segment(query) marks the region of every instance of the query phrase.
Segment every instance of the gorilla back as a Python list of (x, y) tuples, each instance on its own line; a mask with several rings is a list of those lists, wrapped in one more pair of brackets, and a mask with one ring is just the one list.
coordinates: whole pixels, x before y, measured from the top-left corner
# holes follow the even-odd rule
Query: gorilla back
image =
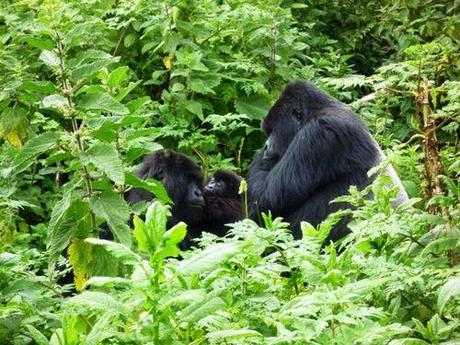
[[(330, 214), (345, 206), (344, 204), (330, 203), (336, 197), (347, 193), (350, 186), (354, 185), (361, 189), (368, 185), (372, 180), (366, 175), (369, 170), (380, 162), (382, 158), (381, 150), (357, 115), (342, 103), (311, 84), (298, 81), (288, 85), (262, 122), (262, 128), (268, 137), (264, 148), (257, 153), (250, 167), (248, 177), (251, 212), (251, 218), (258, 219), (258, 212), (271, 211), (274, 216), (280, 216), (291, 223), (293, 234), (296, 239), (301, 238), (300, 222), (304, 220), (316, 226)], [(336, 226), (326, 239), (325, 244), (338, 239), (349, 233), (346, 218)], [(400, 199), (408, 198), (403, 191)]]

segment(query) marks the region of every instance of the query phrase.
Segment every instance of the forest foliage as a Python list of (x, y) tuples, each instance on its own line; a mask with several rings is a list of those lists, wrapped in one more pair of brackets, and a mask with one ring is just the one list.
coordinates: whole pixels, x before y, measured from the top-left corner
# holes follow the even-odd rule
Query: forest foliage
[[(306, 1), (80, 0), (2, 0), (0, 9), (0, 344), (332, 344), (451, 345), (460, 343), (460, 47), (460, 2), (443, 0), (349, 1), (310, 0)], [(172, 148), (194, 157), (207, 172), (226, 167), (244, 176), (254, 153), (265, 142), (259, 124), (285, 85), (294, 79), (309, 80), (352, 107), (365, 122), (399, 174), (411, 200), (395, 209), (390, 206), (395, 194), (384, 175), (364, 192), (353, 189), (344, 199), (357, 208), (329, 216), (317, 229), (304, 222), (302, 240), (294, 241), (285, 223), (265, 214), (263, 228), (248, 220), (236, 223), (225, 239), (205, 233), (196, 249), (181, 253), (177, 246), (187, 233), (185, 223), (166, 229), (168, 196), (161, 184), (153, 180), (141, 181), (132, 173), (144, 155), (161, 147)], [(347, 213), (353, 212), (352, 234), (338, 255), (333, 247), (321, 253), (320, 245), (334, 224)], [(143, 187), (158, 198), (146, 209), (131, 209), (122, 195), (130, 187)], [(70, 269), (74, 271), (76, 292), (58, 282)], [(103, 223), (114, 233), (114, 241), (98, 239)], [(370, 201), (365, 195), (369, 190), (375, 197)]]

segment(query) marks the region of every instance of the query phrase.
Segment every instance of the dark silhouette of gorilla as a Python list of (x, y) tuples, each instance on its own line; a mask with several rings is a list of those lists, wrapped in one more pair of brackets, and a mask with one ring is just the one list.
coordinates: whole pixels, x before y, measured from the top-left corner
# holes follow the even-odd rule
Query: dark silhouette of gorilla
[[(174, 203), (171, 210), (172, 215), (168, 220), (168, 228), (182, 221), (188, 225), (186, 238), (181, 245), (182, 249), (188, 249), (191, 245), (191, 239), (201, 236), (201, 229), (205, 204), (205, 200), (202, 192), (204, 179), (201, 167), (188, 157), (182, 154), (168, 149), (156, 151), (145, 157), (142, 165), (136, 174), (142, 179), (154, 178), (163, 184), (169, 196)], [(134, 188), (127, 193), (125, 197), (126, 201), (131, 204), (141, 201), (148, 201), (152, 200), (154, 196), (149, 192), (143, 189), (138, 188)]]
[[(329, 202), (338, 196), (346, 194), (351, 184), (362, 189), (372, 181), (367, 175), (368, 170), (378, 164), (383, 158), (383, 154), (379, 147), (357, 115), (342, 103), (311, 84), (306, 82), (297, 81), (288, 85), (262, 122), (262, 129), (268, 137), (264, 148), (256, 154), (250, 167), (248, 177), (250, 204), (250, 218), (257, 220), (259, 212), (271, 211), (274, 216), (280, 216), (290, 223), (295, 239), (301, 238), (300, 221), (307, 221), (316, 226), (330, 214), (347, 205)], [(342, 219), (331, 232), (323, 244), (327, 244), (344, 236), (351, 231), (347, 227), (348, 219)], [(394, 170), (389, 166), (388, 172), (398, 186), (402, 186)], [(400, 201), (408, 198), (401, 187)]]
[(238, 192), (242, 178), (236, 174), (230, 171), (220, 169), (210, 176), (204, 188), (204, 193), (206, 204), (204, 215), (204, 230), (223, 237), (229, 229), (224, 225), (244, 219), (243, 198)]

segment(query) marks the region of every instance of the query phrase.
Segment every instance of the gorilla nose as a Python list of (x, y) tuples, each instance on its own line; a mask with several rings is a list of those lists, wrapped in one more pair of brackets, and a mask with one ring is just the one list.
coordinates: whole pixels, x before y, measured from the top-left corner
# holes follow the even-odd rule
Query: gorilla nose
[(204, 206), (205, 203), (203, 195), (200, 189), (194, 189), (191, 196), (190, 204), (194, 206), (198, 206), (200, 207)]

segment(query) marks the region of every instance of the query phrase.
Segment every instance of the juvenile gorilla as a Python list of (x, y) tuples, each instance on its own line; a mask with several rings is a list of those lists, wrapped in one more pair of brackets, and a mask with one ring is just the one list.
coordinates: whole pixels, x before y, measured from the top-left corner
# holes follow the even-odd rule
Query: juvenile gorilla
[[(188, 157), (180, 153), (166, 149), (157, 151), (145, 157), (141, 168), (137, 171), (137, 175), (142, 179), (153, 178), (161, 182), (164, 186), (174, 204), (171, 210), (172, 215), (168, 221), (168, 228), (182, 221), (189, 225), (188, 226), (187, 236), (181, 245), (182, 249), (186, 249), (190, 247), (192, 238), (200, 237), (205, 203), (202, 191), (204, 178), (201, 168), (193, 161)], [(129, 191), (126, 196), (126, 200), (131, 204), (144, 200), (149, 201), (153, 199), (153, 195), (149, 192), (143, 189), (136, 188)]]
[(224, 236), (228, 228), (224, 225), (244, 219), (243, 201), (242, 197), (238, 192), (242, 178), (230, 171), (220, 169), (216, 171), (209, 179), (204, 189), (204, 194), (206, 202), (205, 213), (204, 211), (205, 230), (219, 236)]
[[(379, 163), (383, 158), (382, 152), (366, 128), (354, 112), (349, 109), (342, 103), (309, 83), (297, 81), (288, 85), (262, 122), (262, 129), (268, 137), (264, 149), (257, 153), (250, 167), (248, 177), (250, 204), (250, 217), (256, 220), (259, 212), (271, 211), (274, 216), (280, 216), (290, 223), (295, 239), (301, 239), (300, 222), (304, 220), (316, 226), (330, 214), (345, 206), (329, 202), (338, 196), (346, 194), (350, 186), (355, 184), (360, 190), (372, 181), (367, 175), (368, 170)], [(330, 233), (324, 244), (337, 240), (350, 232), (347, 226), (348, 219), (343, 219)], [(390, 167), (388, 171), (395, 184), (401, 187), (398, 201), (408, 199), (394, 170)]]

